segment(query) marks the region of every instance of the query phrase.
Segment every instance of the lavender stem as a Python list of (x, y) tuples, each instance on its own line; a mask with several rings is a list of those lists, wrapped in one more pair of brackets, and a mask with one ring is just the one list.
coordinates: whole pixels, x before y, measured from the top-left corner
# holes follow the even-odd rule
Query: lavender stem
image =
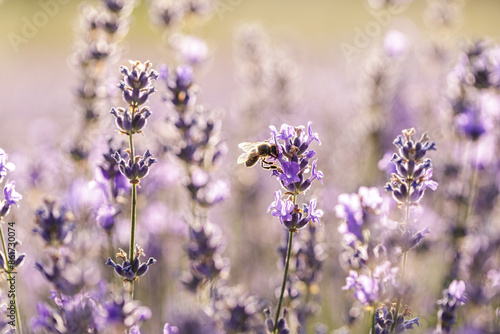
[[(136, 216), (137, 188), (137, 184), (133, 183), (132, 186), (132, 191), (131, 214), (131, 229), (130, 244), (129, 259), (130, 263), (133, 263), (134, 257), (135, 238)], [(130, 158), (132, 162), (134, 158), (134, 150), (132, 132), (129, 136), (130, 152)], [(133, 280), (131, 283), (131, 291), (130, 293), (132, 300), (134, 296), (134, 288), (135, 286)], [(132, 112), (132, 118), (134, 112), (137, 108), (133, 107)]]

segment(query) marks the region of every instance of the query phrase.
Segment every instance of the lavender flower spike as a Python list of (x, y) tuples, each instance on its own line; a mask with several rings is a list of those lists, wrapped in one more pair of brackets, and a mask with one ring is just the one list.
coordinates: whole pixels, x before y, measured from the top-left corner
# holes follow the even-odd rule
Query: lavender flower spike
[(431, 159), (424, 159), (428, 151), (432, 150), (436, 150), (435, 143), (431, 141), (425, 133), (421, 137), (418, 141), (414, 141), (412, 137), (415, 133), (415, 129), (411, 128), (402, 131), (404, 136), (399, 136), (395, 139), (394, 144), (399, 150), (399, 154), (395, 153), (391, 160), (395, 164), (397, 172), (392, 174), (390, 182), (386, 184), (385, 189), (391, 192), (398, 205), (416, 205), (422, 198), (426, 189), (436, 190), (438, 185), (437, 182), (431, 180), (432, 174)]
[(0, 217), (7, 215), (9, 211), (11, 205), (14, 205), (19, 206), (18, 203), (22, 198), (22, 195), (16, 192), (15, 187), (15, 181), (10, 181), (5, 185), (4, 190), (4, 201), (2, 201), (0, 209)]
[(437, 302), (440, 308), (438, 312), (438, 318), (437, 333), (450, 333), (452, 325), (456, 322), (456, 312), (458, 307), (466, 303), (468, 299), (465, 293), (465, 285), (464, 281), (458, 281), (454, 280), (450, 285), (449, 288), (443, 291), (443, 298)]
[(15, 170), (15, 165), (11, 162), (7, 162), (8, 155), (6, 154), (4, 150), (0, 148), (0, 183), (3, 179), (3, 176), (4, 178), (7, 174), (7, 172)]

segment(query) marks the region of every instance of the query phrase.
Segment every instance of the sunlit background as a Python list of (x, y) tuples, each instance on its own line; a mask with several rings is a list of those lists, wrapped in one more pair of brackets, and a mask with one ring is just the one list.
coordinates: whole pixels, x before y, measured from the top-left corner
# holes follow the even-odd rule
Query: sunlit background
[[(279, 128), (281, 124), (306, 125), (310, 120), (323, 141), (316, 148), (319, 168), (325, 173), (324, 185), (316, 184), (306, 197), (318, 197), (318, 206), (325, 211), (321, 227), (327, 252), (321, 283), (321, 308), (310, 323), (307, 333), (313, 333), (316, 322), (325, 324), (329, 333), (363, 332), (369, 321), (352, 309), (352, 293), (341, 290), (347, 275), (339, 264), (341, 237), (337, 231), (339, 222), (334, 209), (339, 193), (355, 193), (360, 186), (375, 186), (381, 190), (388, 178), (377, 166), (386, 151), (394, 149), (392, 141), (404, 128), (417, 127), (418, 135), (426, 131), (439, 147), (449, 150), (430, 153), (442, 173), (451, 151), (443, 119), (441, 104), (446, 92), (448, 74), (457, 62), (460, 48), (481, 38), (494, 45), (500, 38), (500, 0), (445, 1), (441, 0), (415, 0), (391, 9), (359, 0), (284, 1), (254, 0), (214, 0), (215, 9), (209, 14), (166, 30), (152, 22), (149, 1), (138, 1), (129, 30), (121, 43), (119, 56), (111, 62), (115, 68), (105, 84), (113, 96), (101, 117), (101, 136), (118, 136), (112, 118), (107, 112), (119, 95), (115, 87), (121, 78), (117, 68), (130, 60), (151, 61), (156, 69), (163, 63), (172, 68), (181, 62), (175, 55), (171, 37), (180, 32), (202, 38), (208, 45), (207, 59), (195, 69), (195, 80), (200, 88), (198, 101), (220, 110), (223, 138), (227, 144), (227, 152), (218, 171), (220, 177), (228, 180), (232, 195), (211, 211), (212, 220), (220, 226), (224, 240), (223, 254), (232, 261), (230, 283), (265, 299), (274, 307), (283, 269), (279, 264), (277, 248), (283, 241), (283, 227), (266, 211), (279, 184), (259, 167), (248, 169), (235, 163), (239, 155), (238, 142), (269, 140), (269, 124)], [(35, 301), (51, 302), (48, 285), (33, 267), (34, 261), (43, 257), (42, 247), (32, 232), (34, 210), (42, 205), (44, 195), (62, 199), (66, 194), (58, 182), (68, 185), (78, 169), (70, 159), (71, 146), (78, 134), (82, 117), (76, 95), (79, 79), (73, 58), (79, 35), (79, 11), (82, 1), (66, 0), (2, 0), (0, 4), (0, 115), (0, 145), (18, 166), (14, 179), (26, 174), (28, 164), (43, 166), (43, 180), (34, 188), (21, 188), (26, 182), (18, 180), (18, 190), (24, 197), (19, 208), (11, 210), (19, 230), (18, 238), (34, 247), (23, 250), (29, 255), (20, 275), (19, 291), (25, 326), (36, 313)], [(183, 167), (173, 162), (157, 173), (173, 190), (165, 206), (148, 203), (147, 186), (139, 210), (156, 216), (157, 221), (168, 220), (158, 231), (169, 234), (162, 247), (169, 264), (161, 279), (168, 285), (160, 313), (153, 303), (152, 282), (144, 282), (138, 295), (153, 312), (153, 319), (144, 325), (143, 333), (159, 333), (166, 320), (174, 325), (195, 306), (205, 304), (207, 295), (194, 297), (183, 291), (179, 279), (186, 266), (184, 244), (187, 236), (181, 202), (189, 200), (183, 187)], [(413, 333), (431, 333), (436, 324), (436, 299), (441, 298), (442, 283), (446, 270), (442, 263), (445, 247), (435, 246), (448, 229), (438, 207), (443, 193), (427, 191), (418, 228), (430, 225), (436, 233), (419, 253), (411, 256), (412, 266), (408, 275), (418, 281), (412, 312), (421, 318), (421, 325)], [(258, 31), (270, 69), (280, 74), (285, 86), (276, 88), (280, 81), (259, 89), (252, 86), (243, 72), (245, 31), (249, 26)], [(149, 101), (153, 114), (148, 125), (153, 128), (167, 117), (159, 92)], [(382, 61), (388, 78), (379, 92), (369, 84), (377, 83), (375, 72)], [(56, 150), (68, 159), (62, 164), (44, 159), (46, 150)], [(138, 232), (138, 239), (145, 243), (156, 231), (154, 225), (149, 232)], [(116, 238), (122, 247), (127, 247), (126, 227)], [(95, 245), (95, 251), (105, 260), (108, 245)], [(367, 112), (373, 105), (388, 108), (379, 115)], [(437, 10), (437, 3), (450, 3), (451, 12)], [(379, 129), (377, 141), (367, 135), (373, 127)], [(138, 143), (144, 150), (148, 133)], [(92, 181), (91, 172), (81, 178)], [(109, 268), (101, 266), (95, 271), (104, 272)], [(435, 171), (437, 181), (445, 176)], [(95, 153), (91, 160), (97, 161), (100, 155)], [(453, 155), (466, 154), (457, 149)], [(128, 220), (126, 211), (121, 221)], [(94, 247), (90, 239), (87, 247)]]

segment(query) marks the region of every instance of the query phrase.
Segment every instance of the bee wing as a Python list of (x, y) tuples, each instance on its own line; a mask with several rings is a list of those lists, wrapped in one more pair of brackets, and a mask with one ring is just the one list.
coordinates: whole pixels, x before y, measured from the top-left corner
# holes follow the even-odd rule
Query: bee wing
[(246, 153), (241, 154), (238, 158), (237, 161), (238, 164), (242, 164), (246, 162), (248, 154)]
[(241, 143), (237, 146), (245, 152), (248, 152), (255, 148), (255, 147), (257, 144), (258, 143), (248, 142), (243, 142)]

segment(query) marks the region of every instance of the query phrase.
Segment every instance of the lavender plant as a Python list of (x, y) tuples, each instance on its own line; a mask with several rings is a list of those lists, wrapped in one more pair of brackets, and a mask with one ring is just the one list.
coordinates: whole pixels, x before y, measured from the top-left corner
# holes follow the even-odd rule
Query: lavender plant
[[(245, 151), (237, 161), (244, 164), (248, 167), (255, 165), (260, 159), (262, 168), (272, 170), (272, 175), (276, 177), (280, 184), (286, 191), (283, 196), (280, 190), (275, 192), (275, 201), (267, 208), (272, 215), (278, 218), (281, 223), (289, 232), (288, 244), (282, 285), (274, 322), (267, 320), (268, 329), (272, 328), (273, 333), (284, 332), (284, 317), (280, 319), (280, 313), (284, 295), (292, 250), (293, 234), (297, 233), (311, 222), (319, 223), (319, 219), (323, 214), (323, 210), (316, 209), (317, 199), (311, 199), (308, 205), (303, 203), (303, 208), (299, 207), (297, 200), (298, 195), (303, 194), (311, 187), (313, 181), (317, 180), (322, 181), (323, 173), (317, 169), (317, 159), (309, 165), (310, 161), (317, 153), (308, 147), (313, 140), (320, 141), (317, 133), (312, 132), (311, 122), (309, 122), (307, 128), (303, 126), (294, 127), (286, 124), (281, 125), (279, 133), (274, 126), (270, 126), (271, 132), (271, 137), (268, 141), (252, 145), (248, 143), (243, 143), (239, 146)], [(278, 139), (282, 140), (281, 144)], [(265, 159), (273, 159), (271, 161)]]
[(116, 273), (124, 278), (124, 282), (130, 283), (130, 294), (133, 299), (135, 282), (146, 273), (148, 267), (157, 261), (152, 257), (145, 263), (141, 263), (139, 259), (143, 254), (142, 249), (135, 243), (136, 223), (137, 187), (141, 179), (147, 176), (150, 166), (156, 161), (148, 149), (143, 156), (135, 155), (133, 139), (133, 135), (142, 132), (146, 125), (147, 119), (151, 114), (150, 108), (142, 106), (147, 100), (149, 96), (155, 91), (150, 82), (158, 77), (157, 72), (151, 69), (152, 65), (149, 61), (142, 63), (138, 61), (131, 61), (131, 69), (124, 66), (120, 67), (120, 72), (125, 76), (118, 86), (122, 91), (124, 101), (128, 103), (128, 108), (112, 108), (111, 113), (115, 117), (116, 125), (120, 134), (127, 136), (129, 140), (128, 161), (117, 151), (112, 156), (115, 160), (121, 173), (127, 178), (132, 185), (130, 246), (128, 256), (122, 249), (116, 256), (123, 261), (122, 265), (117, 265), (110, 258), (106, 263), (114, 268)]
[(93, 144), (90, 139), (95, 130), (97, 121), (105, 108), (105, 98), (109, 96), (106, 79), (109, 73), (109, 68), (119, 54), (119, 43), (128, 32), (130, 17), (136, 0), (101, 0), (96, 3), (85, 2), (80, 7), (80, 34), (75, 46), (75, 51), (72, 58), (72, 64), (78, 72), (80, 78), (80, 82), (77, 92), (78, 101), (83, 115), (79, 130), (71, 149), (71, 155), (75, 161), (87, 160)]

